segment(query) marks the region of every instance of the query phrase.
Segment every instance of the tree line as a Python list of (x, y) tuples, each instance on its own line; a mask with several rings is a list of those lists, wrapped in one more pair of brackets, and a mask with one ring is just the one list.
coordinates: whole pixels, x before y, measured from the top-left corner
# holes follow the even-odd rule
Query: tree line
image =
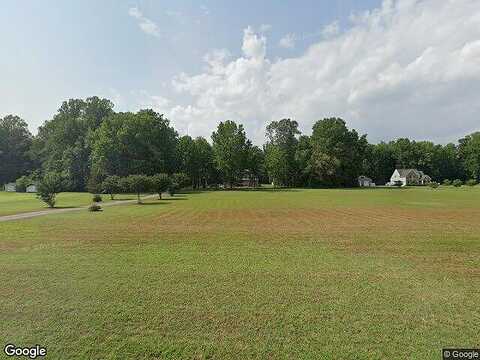
[(271, 122), (266, 129), (266, 142), (262, 147), (256, 146), (247, 138), (243, 125), (230, 120), (220, 122), (211, 136), (211, 142), (202, 137), (179, 136), (166, 117), (149, 109), (132, 112), (114, 112), (112, 101), (96, 97), (84, 99), (71, 99), (63, 103), (54, 116), (40, 127), (36, 136), (30, 134), (26, 121), (15, 115), (8, 115), (0, 119), (0, 184), (16, 181), (20, 185), (34, 182), (50, 173), (59, 174), (66, 190), (95, 192), (108, 177), (115, 176), (126, 178), (131, 175), (154, 176), (160, 174), (184, 174), (190, 187), (204, 188), (221, 184), (231, 188), (245, 177), (253, 178), (279, 186), (294, 187), (356, 187), (358, 175), (370, 176), (378, 185), (387, 182), (396, 167), (418, 168), (439, 182), (449, 179), (480, 181), (480, 131), (466, 136), (454, 144), (441, 145), (428, 141), (415, 141), (404, 138), (376, 144), (369, 143), (366, 135), (360, 135), (340, 118), (326, 118), (317, 121), (313, 126), (311, 135), (301, 134), (296, 120), (284, 119)]

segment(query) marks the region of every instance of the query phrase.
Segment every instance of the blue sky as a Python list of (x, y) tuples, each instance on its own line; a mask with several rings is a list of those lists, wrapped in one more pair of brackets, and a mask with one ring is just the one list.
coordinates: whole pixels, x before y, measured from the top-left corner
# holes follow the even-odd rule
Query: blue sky
[[(475, 30), (478, 24), (479, 4), (472, 0), (459, 0), (453, 11), (448, 1), (410, 0), (388, 1), (248, 1), (88, 1), (3, 1), (0, 15), (0, 116), (13, 112), (25, 118), (33, 132), (45, 120), (51, 118), (64, 99), (94, 95), (107, 97), (116, 102), (116, 110), (136, 110), (147, 105), (167, 114), (181, 133), (208, 136), (217, 122), (230, 118), (244, 123), (250, 136), (261, 143), (265, 124), (278, 117), (295, 117), (307, 133), (314, 120), (324, 116), (344, 116), (349, 123), (375, 140), (400, 136), (434, 139), (440, 141), (452, 140), (466, 131), (475, 130), (474, 113), (479, 108), (471, 97), (472, 113), (460, 114), (456, 108), (461, 104), (449, 91), (470, 93), (477, 90), (479, 32)], [(453, 71), (463, 64), (441, 61), (464, 49), (469, 74), (459, 74)], [(439, 119), (439, 105), (445, 106), (445, 99), (450, 99), (448, 117), (455, 116), (460, 125), (446, 126), (447, 118)], [(396, 130), (384, 120), (388, 115), (401, 124)], [(455, 73), (449, 79), (437, 79), (439, 70)], [(411, 71), (419, 61), (426, 61), (416, 73)], [(433, 119), (444, 122), (432, 131)], [(399, 108), (406, 110), (404, 117), (398, 117)], [(427, 34), (433, 27), (442, 34)], [(406, 119), (417, 116), (426, 123)], [(458, 32), (455, 36), (448, 32), (448, 26)], [(412, 114), (405, 108), (413, 106), (416, 111)], [(462, 30), (455, 25), (466, 24)], [(409, 88), (417, 94), (412, 98)]]

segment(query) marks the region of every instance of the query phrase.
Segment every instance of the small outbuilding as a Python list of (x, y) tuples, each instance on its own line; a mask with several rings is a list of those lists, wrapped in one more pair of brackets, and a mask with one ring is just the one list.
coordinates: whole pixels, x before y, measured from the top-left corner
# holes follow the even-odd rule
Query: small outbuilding
[(26, 187), (26, 192), (29, 193), (36, 193), (37, 191), (37, 186), (34, 184), (32, 184)]
[(6, 185), (5, 183), (4, 190), (7, 192), (16, 192), (16, 184), (14, 183), (7, 183)]
[(240, 179), (240, 180), (237, 185), (243, 187), (258, 187), (259, 183), (259, 180), (257, 176), (256, 176), (248, 170), (244, 170)]
[(358, 177), (358, 183), (360, 187), (374, 187), (375, 185), (375, 184), (372, 179), (366, 176), (363, 175)]

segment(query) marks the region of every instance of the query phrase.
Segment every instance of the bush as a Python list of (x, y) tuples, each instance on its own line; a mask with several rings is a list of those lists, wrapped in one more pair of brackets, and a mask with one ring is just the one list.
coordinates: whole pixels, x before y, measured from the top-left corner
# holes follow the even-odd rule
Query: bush
[(477, 181), (473, 179), (468, 179), (470, 180), (466, 181), (465, 185), (472, 186), (473, 186), (477, 185)]
[(120, 178), (119, 179), (119, 184), (118, 182), (119, 188), (119, 192), (124, 193), (128, 193), (132, 190), (130, 190), (130, 185), (129, 178), (127, 177), (122, 177)]
[(92, 173), (88, 179), (86, 189), (87, 187), (87, 191), (93, 194), (100, 193), (102, 190), (102, 186), (101, 175)]
[(457, 179), (453, 181), (452, 184), (453, 186), (457, 187), (461, 187), (463, 184), (463, 182), (459, 179)]
[(188, 176), (184, 173), (176, 173), (172, 175), (172, 181), (168, 189), (169, 195), (174, 196), (177, 191), (188, 186), (190, 184), (190, 180)]
[(444, 179), (446, 180), (443, 180), (443, 184), (444, 186), (448, 186), (452, 185), (452, 181), (448, 179)]
[(51, 172), (46, 174), (39, 182), (37, 188), (37, 197), (44, 202), (51, 208), (55, 207), (56, 199), (56, 195), (64, 190), (65, 186), (65, 182), (63, 177), (59, 173)]
[(429, 187), (430, 187), (434, 189), (438, 188), (439, 187), (439, 183), (435, 182), (431, 182), (429, 183)]
[(101, 206), (96, 203), (91, 204), (88, 208), (88, 211), (93, 212), (101, 211), (102, 210)]
[(163, 198), (162, 197), (162, 192), (166, 191), (171, 187), (172, 181), (168, 175), (166, 174), (157, 174), (153, 176), (152, 176), (150, 180), (152, 185), (152, 189), (159, 195), (159, 199)]
[(114, 176), (109, 176), (103, 181), (102, 186), (103, 191), (109, 194), (110, 194), (112, 200), (113, 200), (116, 193), (122, 192), (122, 184), (121, 179), (119, 176), (113, 175)]
[(152, 187), (151, 178), (145, 175), (131, 175), (126, 178), (126, 183), (127, 184), (123, 185), (128, 187), (129, 191), (137, 194), (137, 203), (141, 205), (141, 200), (140, 195), (151, 190)]
[(92, 201), (98, 203), (98, 202), (102, 202), (102, 198), (101, 195), (97, 194), (95, 194), (92, 199)]

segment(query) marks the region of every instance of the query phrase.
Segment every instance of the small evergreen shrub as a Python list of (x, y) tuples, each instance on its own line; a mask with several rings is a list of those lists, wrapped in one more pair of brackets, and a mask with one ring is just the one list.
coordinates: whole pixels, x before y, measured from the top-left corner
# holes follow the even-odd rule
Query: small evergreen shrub
[(93, 195), (93, 199), (92, 197), (93, 202), (102, 202), (102, 198), (101, 195), (97, 194)]
[(88, 211), (93, 212), (97, 212), (102, 210), (101, 206), (96, 203), (91, 204), (88, 208)]
[(457, 187), (461, 187), (463, 184), (463, 182), (459, 179), (457, 179), (453, 181), (452, 184), (453, 186)]
[(469, 186), (473, 186), (477, 185), (477, 181), (473, 179), (468, 179), (470, 180), (466, 181), (465, 185)]
[(444, 186), (448, 186), (452, 185), (452, 181), (448, 179), (444, 179), (446, 180), (443, 180), (443, 184)]
[(51, 208), (55, 206), (57, 194), (61, 192), (65, 189), (65, 181), (62, 175), (58, 173), (54, 172), (50, 172), (45, 174), (41, 179), (38, 184), (37, 189), (37, 198), (44, 202)]
[(439, 187), (439, 183), (435, 182), (430, 182), (429, 185), (429, 187), (435, 189)]

